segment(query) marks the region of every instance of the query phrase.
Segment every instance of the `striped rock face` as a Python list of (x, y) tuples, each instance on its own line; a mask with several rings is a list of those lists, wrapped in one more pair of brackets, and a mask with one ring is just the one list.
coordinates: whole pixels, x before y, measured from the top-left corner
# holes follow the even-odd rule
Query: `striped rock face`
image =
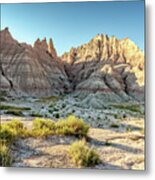
[(71, 48), (70, 52), (66, 53), (61, 57), (64, 62), (66, 70), (69, 75), (69, 79), (72, 84), (72, 88), (77, 95), (82, 97), (86, 97), (86, 103), (95, 99), (102, 103), (112, 101), (120, 102), (121, 101), (130, 101), (137, 100), (144, 101), (144, 54), (132, 41), (127, 38), (119, 40), (115, 37), (109, 37), (106, 35), (98, 35), (86, 44), (76, 48)]
[(9, 91), (12, 95), (42, 96), (59, 95), (67, 93), (71, 93), (83, 98), (83, 104), (95, 103), (98, 107), (98, 103), (103, 104), (106, 102), (137, 101), (144, 101), (144, 54), (131, 40), (127, 38), (119, 40), (115, 37), (109, 37), (106, 35), (98, 35), (89, 42), (76, 48), (71, 48), (70, 52), (66, 53), (61, 57), (58, 57), (51, 38), (48, 44), (45, 38), (44, 40), (37, 39), (33, 47), (24, 43), (20, 43), (13, 38), (7, 28), (0, 32), (0, 61), (1, 83), (1, 89)]
[(24, 43), (19, 43), (15, 40), (13, 38), (7, 28), (0, 32), (0, 55), (1, 59), (0, 64), (0, 69), (2, 77), (2, 81), (1, 88), (5, 90), (8, 90), (14, 95), (42, 96), (59, 95), (68, 90), (69, 86), (68, 78), (64, 70), (63, 65), (58, 58), (51, 39), (50, 40), (48, 45), (45, 39), (41, 41), (39, 39), (35, 42), (33, 47)]

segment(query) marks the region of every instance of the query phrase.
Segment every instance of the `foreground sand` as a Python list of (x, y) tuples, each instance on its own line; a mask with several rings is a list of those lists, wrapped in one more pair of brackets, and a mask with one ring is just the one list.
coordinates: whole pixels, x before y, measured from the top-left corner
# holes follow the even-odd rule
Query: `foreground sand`
[[(103, 163), (91, 168), (100, 169), (126, 169), (143, 170), (144, 168), (144, 120), (134, 118), (130, 119), (125, 119), (121, 120), (119, 124), (108, 127), (102, 128), (90, 128), (88, 136), (88, 142), (91, 146), (95, 147)], [(12, 147), (12, 155), (15, 160), (12, 166), (17, 167), (39, 167), (62, 168), (77, 168), (71, 161), (69, 157), (67, 152), (70, 145), (73, 141), (77, 140), (77, 138), (68, 136), (65, 137), (61, 136), (53, 136), (46, 138), (30, 138), (18, 140)], [(31, 128), (32, 121), (25, 118), (22, 119), (25, 125)], [(5, 117), (2, 116), (2, 122), (5, 122)]]

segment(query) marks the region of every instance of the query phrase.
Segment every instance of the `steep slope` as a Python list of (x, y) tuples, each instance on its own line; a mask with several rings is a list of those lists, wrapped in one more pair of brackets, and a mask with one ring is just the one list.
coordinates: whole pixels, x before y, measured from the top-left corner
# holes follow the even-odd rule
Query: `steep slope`
[(1, 89), (7, 89), (14, 95), (19, 95), (40, 96), (59, 95), (65, 93), (69, 88), (68, 77), (67, 77), (62, 64), (57, 56), (56, 50), (55, 50), (51, 38), (48, 45), (45, 39), (41, 41), (39, 39), (34, 43), (34, 47), (30, 46), (25, 43), (19, 43), (15, 40), (14, 40), (9, 31), (8, 27), (0, 32), (0, 68), (2, 78)]
[(115, 37), (110, 37), (100, 34), (102, 35), (98, 35), (89, 42), (77, 48), (71, 48), (70, 52), (66, 53), (61, 57), (64, 62), (66, 71), (69, 77), (70, 82), (72, 83), (72, 87), (73, 91), (75, 91), (77, 95), (84, 98), (83, 103), (86, 104), (93, 104), (94, 106), (98, 106), (98, 104), (103, 104), (106, 102), (115, 102), (139, 100), (142, 101), (144, 100), (144, 54), (132, 41), (127, 38), (119, 40)]
[(65, 53), (62, 57), (58, 57), (51, 38), (48, 44), (45, 38), (44, 40), (37, 39), (33, 47), (25, 43), (20, 43), (13, 38), (7, 28), (0, 32), (0, 62), (1, 84), (1, 89), (8, 90), (13, 95), (43, 96), (58, 95), (68, 93), (68, 92), (82, 98), (81, 104), (88, 105), (93, 105), (93, 107), (99, 107), (104, 106), (104, 104), (108, 102), (143, 101), (144, 99), (144, 54), (131, 40), (127, 38), (120, 40), (113, 36), (109, 37), (106, 35), (98, 35), (89, 42), (76, 48), (72, 48), (69, 53)]

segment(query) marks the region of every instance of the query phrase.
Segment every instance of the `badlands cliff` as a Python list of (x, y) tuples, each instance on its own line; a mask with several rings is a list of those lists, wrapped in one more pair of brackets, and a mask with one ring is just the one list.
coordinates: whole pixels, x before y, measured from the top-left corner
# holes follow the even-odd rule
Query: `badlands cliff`
[(65, 53), (59, 58), (53, 44), (52, 39), (50, 39), (48, 44), (46, 39), (41, 40), (37, 39), (33, 46), (24, 43), (20, 43), (14, 39), (7, 28), (0, 32), (0, 62), (1, 84), (1, 90), (7, 90), (11, 95), (26, 96), (42, 96), (59, 95), (71, 93), (84, 99), (83, 100), (85, 104), (96, 99), (102, 103), (106, 101), (110, 102), (114, 101), (118, 102), (123, 101), (144, 101), (144, 54), (131, 40), (127, 38), (119, 40), (115, 36), (109, 37), (106, 35), (98, 35), (87, 43), (76, 48), (71, 48), (70, 52)]
[(119, 101), (124, 100), (126, 101), (135, 99), (138, 100), (143, 100), (144, 98), (144, 54), (131, 40), (127, 38), (119, 40), (114, 36), (110, 37), (100, 34), (102, 35), (98, 35), (89, 42), (77, 48), (72, 48), (69, 53), (65, 53), (62, 57), (62, 59), (66, 65), (65, 66), (70, 81), (72, 85), (72, 89), (77, 92), (78, 95), (84, 96), (88, 94), (95, 94), (95, 98), (99, 97), (100, 99), (102, 96), (102, 100), (112, 101), (114, 100)]
[(0, 64), (1, 75), (2, 75), (1, 89), (6, 89), (12, 93), (16, 95), (42, 96), (48, 96), (54, 94), (62, 94), (66, 91), (69, 86), (68, 77), (67, 77), (62, 64), (57, 56), (56, 49), (55, 51), (51, 38), (47, 44), (46, 39), (41, 40), (37, 39), (33, 47), (24, 43), (20, 43), (15, 40), (11, 35), (7, 28), (0, 32), (0, 45), (1, 43), (0, 50), (1, 48), (0, 55), (1, 59)]

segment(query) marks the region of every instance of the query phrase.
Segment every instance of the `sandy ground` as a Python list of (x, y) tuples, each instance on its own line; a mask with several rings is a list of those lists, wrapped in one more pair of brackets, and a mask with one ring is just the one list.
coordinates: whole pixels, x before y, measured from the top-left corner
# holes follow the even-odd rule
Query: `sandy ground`
[[(90, 146), (95, 147), (102, 161), (102, 163), (98, 165), (92, 168), (99, 169), (126, 169), (143, 170), (144, 168), (144, 119), (126, 119), (122, 120), (118, 127), (100, 128), (90, 128), (88, 136), (88, 142)], [(72, 163), (70, 158), (67, 152), (70, 145), (73, 141), (77, 140), (77, 138), (68, 136), (64, 137), (65, 136), (53, 136), (46, 138), (40, 138), (34, 139), (36, 138), (19, 139), (12, 147), (12, 155), (15, 160), (12, 166), (17, 167), (34, 167), (67, 168), (76, 168), (76, 166)], [(32, 120), (22, 120), (27, 126), (31, 127)], [(5, 118), (3, 117), (3, 121), (1, 122), (5, 122)]]
[[(91, 127), (89, 131), (88, 138), (88, 142), (90, 146), (95, 147), (103, 163), (91, 168), (100, 169), (126, 169), (143, 170), (145, 165), (144, 158), (145, 151), (144, 146), (145, 141), (144, 124), (144, 120), (143, 115), (126, 110), (128, 111), (116, 109), (96, 109), (88, 108), (86, 109), (78, 107), (75, 100), (71, 98), (68, 98), (64, 100), (60, 100), (54, 104), (50, 101), (46, 101), (40, 102), (32, 99), (28, 100), (22, 100), (18, 99), (11, 101), (2, 103), (4, 104), (22, 107), (29, 107), (32, 109), (29, 111), (24, 111), (25, 115), (21, 117), (10, 115), (6, 115), (2, 110), (1, 115), (1, 123), (14, 119), (18, 119), (22, 121), (27, 127), (31, 128), (32, 120), (34, 117), (29, 116), (32, 112), (37, 113), (44, 115), (42, 116), (46, 115), (50, 118), (54, 119), (54, 114), (59, 113), (60, 117), (67, 116), (67, 114), (71, 113), (78, 117), (83, 118)], [(12, 166), (19, 167), (39, 167), (62, 168), (77, 168), (72, 162), (67, 152), (70, 145), (73, 141), (78, 140), (74, 137), (52, 136), (47, 138), (34, 138), (20, 139), (11, 147), (12, 155), (14, 158), (14, 162)], [(57, 109), (56, 112), (54, 110), (52, 114), (48, 112), (49, 110), (52, 103)], [(115, 115), (119, 115), (119, 117), (115, 119)], [(65, 102), (66, 106), (62, 107)], [(123, 118), (123, 114), (127, 115)]]

